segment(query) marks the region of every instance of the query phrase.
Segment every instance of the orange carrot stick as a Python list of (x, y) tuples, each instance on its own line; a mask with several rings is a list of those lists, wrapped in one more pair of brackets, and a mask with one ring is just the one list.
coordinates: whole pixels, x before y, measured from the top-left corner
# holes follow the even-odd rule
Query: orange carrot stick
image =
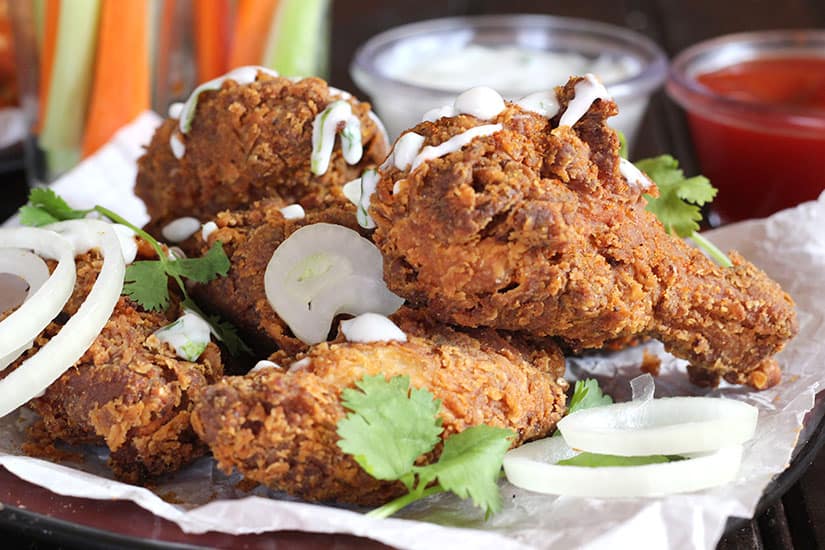
[(263, 54), (272, 20), (275, 14), (278, 4), (278, 0), (238, 0), (234, 31), (232, 37), (232, 44), (229, 57), (229, 68), (247, 65), (260, 65), (263, 61)]
[(88, 156), (109, 140), (117, 129), (131, 121), (150, 106), (149, 5), (143, 0), (102, 0), (94, 78), (82, 149), (83, 157)]
[(46, 110), (48, 101), (52, 70), (55, 53), (55, 46), (57, 38), (58, 24), (58, 18), (60, 10), (60, 0), (46, 0), (44, 11), (44, 35), (43, 46), (40, 54), (38, 104), (39, 105), (37, 127), (38, 132), (42, 129), (46, 116)]
[(196, 0), (194, 4), (195, 42), (196, 62), (198, 73), (198, 81), (203, 82), (221, 75), (227, 71), (229, 33), (230, 27), (230, 6), (228, 0)]

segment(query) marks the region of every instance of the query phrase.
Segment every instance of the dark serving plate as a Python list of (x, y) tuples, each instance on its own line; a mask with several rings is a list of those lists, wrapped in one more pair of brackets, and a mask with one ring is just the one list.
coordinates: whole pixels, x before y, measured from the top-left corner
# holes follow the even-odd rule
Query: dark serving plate
[[(0, 533), (5, 541), (24, 543), (29, 548), (151, 548), (181, 549), (211, 547), (233, 547), (254, 549), (291, 548), (308, 549), (335, 548), (339, 550), (386, 547), (380, 543), (348, 535), (293, 532), (277, 532), (237, 536), (212, 532), (200, 535), (185, 534), (173, 523), (157, 517), (131, 502), (96, 500), (61, 496), (41, 487), (25, 482), (0, 467)], [(808, 413), (789, 467), (775, 478), (766, 488), (756, 510), (757, 516), (783, 496), (799, 479), (811, 464), (825, 443), (825, 391), (816, 396), (814, 408)], [(748, 518), (730, 518), (726, 531), (730, 533), (741, 527)]]

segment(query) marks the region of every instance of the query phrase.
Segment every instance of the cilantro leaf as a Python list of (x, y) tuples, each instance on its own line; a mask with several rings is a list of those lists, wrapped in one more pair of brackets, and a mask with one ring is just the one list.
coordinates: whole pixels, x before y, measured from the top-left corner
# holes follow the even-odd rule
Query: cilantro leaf
[(352, 455), (365, 471), (377, 479), (388, 480), (401, 480), (410, 490), (414, 481), (412, 468), (417, 458), (433, 449), (439, 440), (442, 429), (440, 419), (436, 417), (441, 404), (425, 389), (409, 389), (409, 376), (399, 376), (386, 381), (383, 375), (365, 377), (355, 384), (360, 390), (346, 389), (342, 391), (342, 405), (352, 412), (338, 424), (339, 446), (344, 452)]
[(39, 207), (29, 205), (25, 205), (19, 209), (20, 217), (20, 221), (21, 225), (39, 227), (60, 221), (45, 210)]
[(575, 456), (565, 460), (557, 461), (557, 465), (565, 465), (587, 467), (617, 467), (636, 466), (684, 460), (681, 456), (652, 455), (648, 456), (622, 456), (592, 453), (583, 452)]
[(618, 137), (620, 145), (619, 151), (619, 155), (621, 158), (628, 159), (628, 146), (626, 138), (623, 132), (616, 130), (616, 133)]
[(220, 276), (224, 276), (228, 273), (230, 266), (230, 262), (224, 251), (220, 241), (216, 241), (203, 256), (196, 258), (182, 258), (173, 260), (168, 262), (168, 271), (172, 274), (178, 275), (199, 283), (206, 283)]
[(223, 343), (231, 355), (238, 356), (243, 353), (251, 355), (252, 351), (240, 337), (235, 326), (216, 315), (206, 315), (187, 294), (182, 302), (183, 307), (196, 313), (208, 322), (216, 338)]
[(504, 454), (508, 450), (515, 435), (511, 430), (484, 425), (471, 427), (446, 439), (438, 462), (426, 466), (414, 468), (420, 477), (420, 483), (426, 486), (436, 479), (444, 490), (451, 491), (462, 499), (471, 498), (475, 505), (485, 510), (487, 514), (498, 512), (501, 507), (501, 498), (497, 483)]
[(129, 265), (126, 269), (122, 294), (127, 296), (146, 310), (153, 311), (163, 311), (169, 306), (169, 297), (167, 277), (163, 263), (159, 261), (137, 261)]
[(667, 232), (683, 238), (690, 238), (720, 264), (725, 267), (729, 267), (733, 264), (720, 250), (698, 234), (699, 226), (702, 216), (700, 207), (712, 201), (717, 191), (703, 175), (685, 178), (676, 159), (669, 155), (662, 155), (657, 157), (641, 160), (635, 163), (636, 167), (647, 174), (657, 185), (660, 196), (645, 195), (648, 202), (647, 210), (655, 214), (664, 226)]
[(611, 404), (614, 402), (609, 395), (604, 395), (596, 379), (578, 380), (575, 385), (573, 394), (568, 405), (568, 415), (578, 411)]
[[(92, 210), (79, 210), (71, 208), (66, 201), (51, 189), (42, 187), (31, 189), (27, 206), (22, 208), (28, 208), (27, 220), (23, 222), (23, 209), (21, 209), (21, 222), (25, 225), (44, 225), (44, 223), (34, 224), (25, 223), (26, 221), (44, 221), (48, 215), (53, 219), (50, 223), (58, 221), (83, 218)], [(38, 211), (35, 215), (34, 210)]]

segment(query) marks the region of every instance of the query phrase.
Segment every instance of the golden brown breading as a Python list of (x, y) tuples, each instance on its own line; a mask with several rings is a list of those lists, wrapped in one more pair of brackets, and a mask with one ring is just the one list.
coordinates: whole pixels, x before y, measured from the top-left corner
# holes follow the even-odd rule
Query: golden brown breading
[[(792, 301), (772, 279), (734, 253), (732, 269), (721, 268), (677, 237), (668, 235), (653, 214), (647, 211), (642, 188), (629, 184), (619, 171), (618, 139), (605, 120), (618, 112), (613, 101), (597, 100), (574, 128), (557, 126), (579, 78), (556, 90), (562, 109), (551, 121), (511, 104), (490, 123), (501, 123), (504, 129), (490, 136), (477, 138), (460, 150), (422, 164), (414, 171), (385, 168), (369, 210), (377, 225), (373, 238), (384, 254), (386, 280), (390, 289), (443, 322), (560, 336), (572, 349), (601, 347), (606, 341), (647, 334), (661, 339), (669, 351), (690, 361), (693, 367), (739, 382), (776, 380), (764, 372), (772, 368), (771, 358), (798, 330)], [(411, 130), (425, 137), (425, 145), (437, 145), (481, 122), (473, 116), (462, 115), (419, 124)]]
[(340, 392), (366, 375), (409, 375), (413, 387), (426, 388), (442, 401), (441, 415), (445, 436), (482, 423), (512, 429), (518, 433), (516, 444), (549, 434), (563, 413), (567, 385), (562, 377), (565, 362), (558, 348), (548, 340), (539, 348), (513, 336), (505, 336), (488, 329), (463, 331), (432, 323), (421, 313), (402, 311), (393, 318), (409, 337), (406, 343), (395, 342), (363, 344), (338, 341), (316, 345), (297, 357), (281, 352), (271, 358), (290, 370), (270, 368), (240, 377), (228, 377), (205, 390), (191, 417), (196, 431), (208, 444), (223, 471), (238, 470), (247, 478), (310, 501), (333, 501), (376, 506), (404, 492), (400, 484), (377, 481), (365, 473), (357, 463), (338, 449), (337, 423), (346, 413), (340, 402)]
[(227, 80), (219, 90), (202, 92), (191, 129), (184, 137), (185, 153), (181, 159), (174, 158), (169, 141), (179, 122), (168, 118), (156, 132), (146, 152), (139, 160), (135, 192), (146, 204), (152, 220), (149, 229), (155, 233), (171, 220), (183, 216), (193, 216), (205, 222), (221, 210), (243, 208), (262, 198), (278, 198), (285, 204), (298, 202), (308, 210), (345, 202), (340, 186), (383, 160), (387, 150), (385, 138), (369, 114), (370, 105), (347, 98), (360, 121), (364, 151), (361, 161), (352, 167), (343, 160), (340, 144), (334, 148), (328, 171), (322, 177), (310, 173), (311, 138), (314, 118), (333, 101), (341, 98), (320, 79), (308, 78), (296, 82), (259, 73), (257, 81), (246, 86)]
[(273, 198), (256, 203), (248, 210), (220, 212), (214, 221), (219, 228), (210, 234), (206, 243), (198, 233), (183, 247), (197, 256), (205, 253), (213, 243), (220, 241), (232, 265), (226, 277), (220, 277), (206, 284), (193, 286), (192, 293), (204, 309), (229, 321), (241, 330), (247, 343), (255, 350), (257, 356), (268, 356), (279, 348), (293, 354), (306, 349), (307, 345), (296, 338), (270, 305), (266, 297), (264, 285), (264, 273), (274, 251), (293, 232), (306, 225), (323, 222), (340, 225), (362, 231), (357, 225), (354, 206), (349, 203), (317, 211), (309, 211), (305, 218), (286, 220), (279, 210), (283, 203)]
[[(209, 384), (216, 382), (222, 375), (221, 351), (211, 342), (196, 363), (181, 360), (168, 345), (162, 345), (152, 333), (170, 322), (180, 311), (175, 305), (165, 314), (143, 311), (126, 297), (120, 297), (111, 317), (92, 345), (77, 362), (46, 390), (43, 396), (28, 403), (41, 417), (42, 425), (37, 428), (39, 435), (72, 444), (81, 443), (106, 444), (111, 451), (109, 463), (117, 478), (130, 482), (144, 481), (147, 477), (175, 471), (207, 452), (206, 446), (197, 438), (190, 425), (190, 413), (195, 397)], [(75, 291), (64, 309), (63, 318), (67, 319), (81, 304), (99, 272), (103, 261), (93, 251), (76, 258), (78, 275)], [(61, 329), (61, 322), (52, 322), (37, 339), (33, 348), (12, 366), (17, 367), (23, 359), (34, 353)]]

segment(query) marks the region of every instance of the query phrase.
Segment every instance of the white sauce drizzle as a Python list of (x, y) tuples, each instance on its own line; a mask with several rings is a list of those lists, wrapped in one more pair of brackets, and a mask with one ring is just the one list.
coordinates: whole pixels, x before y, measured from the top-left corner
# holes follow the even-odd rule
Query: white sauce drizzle
[(206, 348), (210, 341), (211, 326), (195, 313), (186, 310), (183, 316), (172, 323), (156, 331), (154, 335), (163, 343), (167, 343), (174, 349), (177, 356), (188, 361), (196, 361)]
[(473, 116), (482, 120), (490, 120), (497, 116), (505, 107), (504, 101), (500, 94), (491, 88), (484, 86), (479, 86), (470, 89), (458, 95), (451, 106), (445, 106), (427, 111), (422, 119), (431, 122), (443, 117), (450, 117), (465, 114)]
[(201, 232), (202, 240), (207, 241), (210, 235), (215, 232), (218, 228), (217, 224), (214, 221), (210, 221), (202, 225)]
[(427, 146), (417, 155), (411, 166), (411, 171), (413, 171), (424, 162), (438, 158), (461, 149), (476, 138), (490, 136), (503, 129), (501, 124), (492, 124), (490, 125), (483, 125), (471, 128), (453, 137), (437, 146)]
[(406, 334), (386, 316), (374, 313), (365, 313), (340, 323), (341, 331), (348, 342), (366, 343), (395, 341), (406, 342), (407, 338)]
[(286, 220), (301, 219), (305, 217), (305, 211), (303, 207), (299, 204), (295, 203), (282, 208), (279, 210), (280, 212)]
[(193, 217), (183, 217), (174, 220), (162, 228), (161, 232), (163, 237), (169, 242), (177, 243), (186, 240), (199, 230), (202, 227), (200, 221)]
[(168, 110), (168, 117), (170, 118), (179, 119), (181, 115), (184, 106), (184, 102), (174, 102), (169, 105)]
[[(312, 173), (316, 175), (323, 175), (328, 170), (336, 135), (340, 133), (343, 157), (348, 164), (352, 165), (359, 162), (363, 154), (360, 119), (352, 113), (351, 105), (347, 101), (339, 100), (330, 104), (327, 108), (316, 116), (313, 122), (311, 168)], [(338, 127), (343, 123), (343, 127), (339, 132)]]
[(308, 356), (298, 361), (292, 363), (289, 368), (290, 371), (304, 369), (310, 366), (311, 360)]
[(255, 365), (248, 373), (252, 373), (267, 369), (274, 368), (282, 370), (282, 367), (276, 363), (268, 360), (259, 360)]
[[(179, 119), (178, 127), (180, 134), (185, 135), (190, 131), (197, 107), (199, 97), (204, 91), (219, 90), (225, 81), (232, 80), (241, 85), (254, 83), (259, 72), (275, 77), (279, 76), (277, 72), (269, 68), (258, 66), (244, 66), (235, 69), (221, 76), (206, 82), (197, 87), (188, 98), (181, 108), (175, 108), (178, 117), (172, 116), (172, 109), (175, 105), (170, 106), (170, 117)], [(179, 137), (174, 132), (170, 138), (170, 146), (176, 158), (181, 159), (185, 153), (185, 146)]]
[(387, 158), (381, 166), (381, 170), (385, 170), (393, 166), (400, 170), (406, 170), (412, 163), (419, 152), (425, 140), (424, 136), (413, 132), (407, 132), (400, 137)]
[(371, 197), (375, 191), (380, 180), (380, 174), (375, 169), (369, 169), (364, 171), (361, 178), (357, 178), (344, 185), (342, 191), (346, 198), (356, 206), (356, 217), (360, 226), (366, 229), (372, 229), (377, 226), (369, 214), (369, 209)]
[(548, 90), (531, 94), (524, 97), (515, 103), (526, 110), (534, 112), (541, 116), (549, 119), (554, 117), (558, 112), (560, 107), (556, 94), (554, 90)]
[(394, 182), (392, 190), (392, 194), (395, 195), (399, 193), (397, 192), (400, 192), (402, 186), (402, 182), (406, 182), (405, 178), (400, 180)]
[(639, 189), (645, 190), (649, 188), (651, 184), (651, 182), (633, 163), (626, 159), (622, 158), (620, 160), (620, 172), (627, 181), (630, 186)]
[(126, 265), (132, 264), (136, 257), (138, 248), (135, 236), (134, 231), (130, 228), (121, 224), (113, 224), (113, 229), (120, 243), (122, 254)]
[(606, 100), (611, 98), (610, 94), (596, 76), (591, 73), (587, 73), (582, 80), (575, 85), (575, 97), (569, 102), (566, 110), (559, 121), (559, 126), (572, 126), (584, 116), (594, 101), (598, 99)]
[(425, 112), (422, 118), (422, 121), (426, 121), (433, 122), (441, 118), (446, 117), (451, 117), (456, 115), (455, 111), (453, 106), (447, 105), (431, 109)]

